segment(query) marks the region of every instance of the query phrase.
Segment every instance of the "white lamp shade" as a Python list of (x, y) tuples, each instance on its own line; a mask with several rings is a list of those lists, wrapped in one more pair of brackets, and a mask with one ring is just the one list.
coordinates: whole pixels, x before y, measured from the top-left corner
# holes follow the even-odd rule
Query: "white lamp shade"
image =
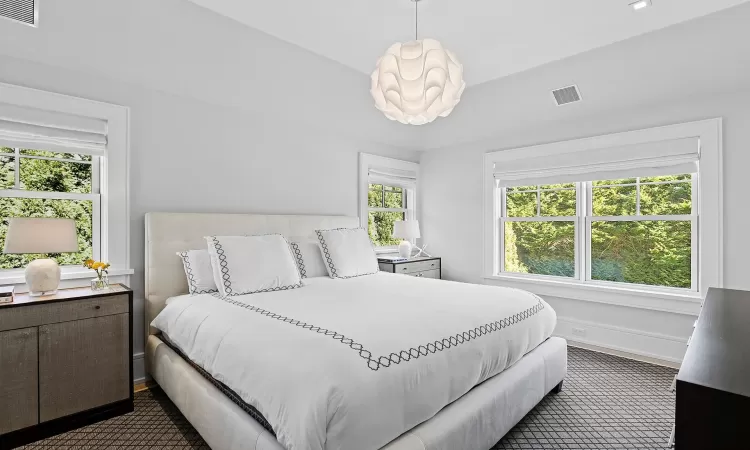
[(73, 253), (79, 251), (75, 220), (70, 219), (48, 218), (11, 218), (9, 224), (4, 246), (4, 253), (15, 254)]
[(421, 237), (419, 228), (419, 224), (417, 220), (411, 220), (407, 221), (395, 221), (394, 224), (393, 237), (407, 240), (416, 239)]
[(405, 43), (393, 44), (378, 61), (377, 66), (371, 77), (371, 91), (376, 107), (388, 118), (405, 124), (420, 125), (434, 121), (438, 117), (447, 117), (459, 101), (466, 85), (463, 79), (463, 67), (452, 52), (444, 48), (436, 39), (424, 39)]

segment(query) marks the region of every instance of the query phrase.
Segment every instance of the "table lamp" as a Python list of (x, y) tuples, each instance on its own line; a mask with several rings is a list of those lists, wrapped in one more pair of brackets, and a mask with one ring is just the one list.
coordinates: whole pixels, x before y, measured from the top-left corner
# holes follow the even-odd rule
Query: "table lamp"
[(419, 224), (417, 220), (410, 220), (406, 221), (394, 221), (394, 227), (392, 236), (395, 238), (401, 238), (402, 240), (399, 245), (399, 255), (404, 258), (411, 258), (412, 244), (410, 240), (416, 239), (421, 237), (419, 228)]
[[(74, 253), (79, 251), (75, 220), (70, 219), (48, 218), (10, 218), (3, 252), (7, 254), (36, 254), (59, 253)], [(57, 262), (52, 259), (45, 258), (33, 260), (25, 269), (25, 278), (31, 296), (55, 294), (60, 282), (61, 271)]]

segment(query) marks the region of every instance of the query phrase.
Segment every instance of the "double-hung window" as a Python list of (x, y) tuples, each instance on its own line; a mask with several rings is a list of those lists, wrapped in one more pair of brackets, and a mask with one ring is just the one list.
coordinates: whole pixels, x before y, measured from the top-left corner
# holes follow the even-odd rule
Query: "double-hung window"
[(410, 215), (407, 191), (408, 189), (398, 185), (384, 184), (389, 181), (382, 181), (378, 184), (368, 183), (368, 233), (372, 242), (379, 247), (397, 246), (401, 240), (392, 236), (395, 221), (402, 221), (407, 219)]
[(393, 237), (394, 221), (416, 220), (416, 194), (419, 165), (416, 163), (361, 153), (360, 158), (360, 218), (362, 225), (367, 227), (370, 239), (378, 252), (394, 251), (401, 239)]
[(0, 253), (0, 284), (23, 283), (23, 267), (36, 258), (48, 256), (62, 265), (62, 279), (90, 278), (91, 274), (80, 266), (85, 258), (105, 260), (111, 264), (110, 276), (121, 276), (133, 273), (129, 266), (128, 160), (128, 109), (120, 106), (0, 83), (0, 249), (4, 242), (10, 217), (46, 217), (75, 219), (78, 238), (78, 253), (38, 255), (9, 255)]
[(664, 176), (502, 188), (500, 194), (505, 209), (501, 215), (503, 260), (501, 272), (542, 276), (562, 277), (591, 282), (608, 282), (696, 290), (697, 244), (693, 231), (698, 226), (698, 215), (692, 201), (694, 173)]
[(658, 294), (667, 298), (696, 298), (709, 287), (721, 285), (721, 122), (719, 119), (486, 154), (486, 176), (489, 194), (486, 198), (486, 222), (485, 277), (527, 288), (536, 282), (568, 289), (597, 288), (615, 292), (637, 292)]
[[(99, 156), (53, 152), (20, 148), (0, 147), (0, 240), (4, 242), (10, 217), (49, 217), (75, 219), (79, 249), (79, 253), (44, 255), (55, 259), (61, 265), (79, 265), (85, 258), (100, 258), (100, 197)], [(0, 269), (20, 269), (41, 255), (0, 254)]]

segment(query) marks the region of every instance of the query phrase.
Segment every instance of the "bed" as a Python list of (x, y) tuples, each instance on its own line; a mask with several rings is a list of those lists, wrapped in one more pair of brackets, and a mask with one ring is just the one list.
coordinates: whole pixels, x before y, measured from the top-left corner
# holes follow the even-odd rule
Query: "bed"
[[(505, 291), (509, 301), (483, 304), (473, 298), (486, 294), (491, 287), (412, 278), (403, 275), (379, 274), (349, 280), (311, 279), (301, 289), (258, 296), (238, 296), (230, 304), (216, 296), (188, 296), (184, 272), (175, 252), (205, 247), (204, 236), (280, 233), (289, 236), (311, 235), (315, 229), (357, 227), (357, 217), (281, 215), (150, 213), (146, 215), (146, 370), (214, 450), (233, 449), (280, 450), (294, 448), (381, 448), (386, 450), (489, 449), (546, 395), (561, 386), (567, 367), (566, 342), (550, 336), (554, 314), (546, 303), (529, 293)], [(295, 391), (290, 375), (277, 370), (277, 376), (259, 376), (263, 372), (243, 371), (254, 375), (252, 388), (291, 403), (275, 410), (249, 400), (244, 385), (231, 386), (231, 372), (237, 369), (221, 351), (192, 345), (196, 333), (210, 330), (210, 319), (216, 323), (239, 321), (282, 338), (274, 344), (274, 352), (301, 360), (321, 349), (320, 358), (339, 368), (334, 372), (346, 374), (336, 383), (351, 381), (347, 395), (360, 397), (349, 405), (334, 394), (321, 408), (322, 431), (295, 434), (279, 425), (280, 417), (295, 425), (292, 406), (300, 392), (314, 393), (316, 384)], [(437, 329), (458, 337), (453, 344), (447, 339), (445, 347), (457, 346), (462, 351), (436, 351), (437, 339), (432, 347), (416, 345), (434, 337), (413, 332), (387, 339), (377, 339), (389, 327), (417, 320), (425, 309)], [(391, 298), (365, 314), (343, 313), (345, 320), (321, 312), (321, 306), (350, 292), (351, 302), (337, 302), (335, 310), (363, 311), (378, 298)], [(169, 340), (150, 324), (176, 308), (173, 330), (185, 330), (186, 338), (171, 330)], [(463, 338), (455, 330), (477, 322), (484, 312), (491, 316), (503, 315), (496, 328), (477, 326)], [(430, 380), (430, 374), (442, 374), (434, 382), (450, 388), (433, 391), (444, 395), (428, 395), (414, 379)], [(490, 362), (471, 372), (456, 363), (481, 353)], [(483, 335), (496, 332), (511, 333), (503, 347), (490, 347)], [(389, 348), (413, 338), (411, 357), (408, 350), (388, 353)], [(309, 360), (310, 378), (325, 377), (327, 372)], [(401, 396), (389, 395), (386, 386), (407, 384)], [(378, 309), (398, 311), (397, 320), (379, 316)], [(454, 307), (457, 296), (469, 299), (459, 315)], [(239, 343), (250, 338), (240, 329), (232, 338)], [(247, 358), (257, 357), (262, 350), (247, 348)], [(531, 320), (543, 321), (545, 332), (537, 331)], [(367, 397), (370, 384), (384, 394)], [(292, 338), (306, 333), (318, 334), (295, 342)], [(506, 314), (522, 300), (524, 310)], [(368, 346), (365, 354), (353, 343)], [(310, 400), (310, 409), (315, 412), (316, 403)], [(160, 316), (170, 298), (170, 307)], [(294, 381), (304, 387), (305, 379)], [(374, 297), (353, 294), (367, 292)], [(273, 365), (273, 357), (264, 363)]]

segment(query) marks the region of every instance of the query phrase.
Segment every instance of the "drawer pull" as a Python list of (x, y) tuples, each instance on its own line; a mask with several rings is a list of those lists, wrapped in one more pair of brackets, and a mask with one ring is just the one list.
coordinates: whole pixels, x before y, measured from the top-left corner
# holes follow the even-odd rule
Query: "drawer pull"
[(101, 309), (101, 306), (100, 305), (97, 305), (93, 308), (97, 310)]

